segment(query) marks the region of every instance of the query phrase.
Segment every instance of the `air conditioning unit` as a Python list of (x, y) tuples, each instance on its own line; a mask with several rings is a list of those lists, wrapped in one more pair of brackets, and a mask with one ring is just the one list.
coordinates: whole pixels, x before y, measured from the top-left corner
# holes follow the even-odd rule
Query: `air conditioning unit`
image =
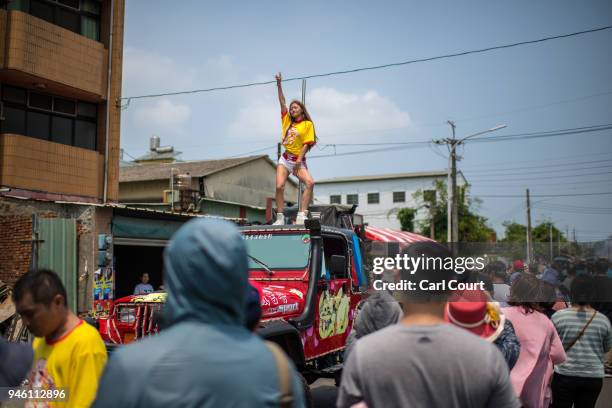
[(180, 201), (180, 194), (179, 190), (174, 189), (176, 190), (164, 190), (163, 193), (163, 203), (176, 203)]

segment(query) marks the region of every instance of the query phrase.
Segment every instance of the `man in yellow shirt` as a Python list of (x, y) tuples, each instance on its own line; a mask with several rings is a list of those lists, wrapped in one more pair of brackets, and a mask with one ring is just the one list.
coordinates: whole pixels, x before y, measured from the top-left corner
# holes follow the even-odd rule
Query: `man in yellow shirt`
[(58, 275), (53, 271), (41, 269), (29, 272), (22, 276), (15, 285), (13, 295), (17, 311), (30, 332), (36, 337), (33, 343), (34, 357), (32, 369), (28, 377), (28, 388), (34, 390), (64, 390), (66, 398), (60, 401), (42, 400), (31, 402), (25, 406), (46, 407), (89, 407), (95, 398), (99, 380), (107, 360), (106, 348), (97, 330), (79, 318), (68, 308), (66, 291)]

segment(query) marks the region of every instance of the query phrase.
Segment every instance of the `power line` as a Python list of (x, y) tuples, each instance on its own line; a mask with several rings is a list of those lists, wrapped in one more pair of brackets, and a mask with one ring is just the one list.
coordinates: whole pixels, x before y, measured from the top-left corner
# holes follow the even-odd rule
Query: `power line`
[[(417, 146), (412, 146), (390, 147), (386, 148), (374, 149), (361, 150), (357, 151), (333, 154), (308, 156), (309, 159), (314, 159), (332, 157), (336, 157), (356, 155), (368, 153), (391, 151), (405, 150), (413, 148), (418, 148), (427, 147), (424, 145), (419, 145)], [(328, 146), (333, 146), (332, 144)]]
[(583, 210), (604, 211), (612, 211), (612, 207), (597, 207), (579, 206), (568, 204), (543, 203), (539, 203), (538, 206), (555, 208), (564, 209)]
[(552, 131), (536, 132), (517, 134), (505, 135), (493, 137), (476, 139), (469, 140), (471, 143), (482, 142), (494, 142), (511, 139), (513, 140), (522, 139), (531, 139), (576, 134), (593, 132), (612, 129), (612, 124), (605, 124), (601, 125), (597, 125), (574, 128), (556, 130)]
[[(552, 137), (583, 133), (593, 132), (612, 129), (612, 123), (609, 124), (593, 125), (571, 128), (543, 131), (524, 133), (511, 134), (481, 139), (472, 139), (470, 142), (484, 141), (491, 142), (501, 141), (509, 139), (525, 139), (547, 137)], [(430, 141), (420, 140), (419, 141), (399, 142), (352, 143), (335, 143), (325, 144), (322, 146), (381, 146), (390, 145), (394, 146), (424, 144), (430, 143)]]
[[(610, 183), (611, 180), (609, 179), (600, 179), (584, 181), (576, 181), (572, 182), (556, 181), (553, 186), (549, 183), (537, 183), (535, 184), (530, 182), (526, 183), (523, 180), (512, 182), (516, 184), (511, 184), (504, 182), (503, 185), (500, 185), (498, 180), (486, 180), (478, 181), (478, 185), (471, 185), (472, 188), (477, 188), (481, 183), (485, 183), (489, 182), (498, 184), (491, 186), (486, 186), (486, 188), (502, 188), (507, 189), (510, 187), (518, 188), (522, 188), (545, 187), (562, 187), (572, 185), (600, 184), (605, 183)], [(570, 189), (575, 191), (575, 187)]]
[[(351, 69), (284, 79), (283, 82), (287, 82), (314, 78), (341, 75), (365, 71), (374, 70), (425, 62), (487, 52), (543, 42), (558, 39), (567, 38), (580, 35), (612, 29), (612, 26), (604, 26), (597, 28), (591, 29), (560, 35), (545, 37), (538, 39), (507, 44), (472, 50), (437, 56), (417, 59), (400, 62)], [(272, 84), (276, 82), (274, 79), (270, 81), (254, 82), (250, 83), (190, 90), (153, 94), (125, 97), (120, 99), (129, 101), (135, 99), (139, 99), (160, 97), (209, 92), (249, 87)]]
[[(571, 194), (559, 194), (549, 195), (551, 194), (545, 195), (531, 195), (531, 197), (550, 197), (554, 198), (559, 197), (564, 197), (587, 196), (610, 195), (611, 196), (612, 192), (603, 192), (599, 193), (593, 193)], [(476, 195), (473, 197), (482, 198), (524, 198), (524, 195)]]
[[(538, 170), (538, 174), (554, 173), (560, 176), (564, 176), (565, 175), (560, 173), (577, 171), (597, 169), (608, 168), (612, 167), (612, 163), (607, 165), (594, 166), (586, 167), (579, 167), (563, 169), (550, 169)], [(530, 174), (534, 171), (526, 167), (527, 172), (512, 173), (492, 174), (492, 176), (502, 176), (523, 175)], [(490, 171), (484, 171), (480, 172), (469, 173), (474, 174), (478, 176), (487, 175), (491, 175)], [(515, 169), (520, 171), (520, 168)]]
[(234, 158), (243, 156), (247, 156), (254, 153), (262, 152), (273, 149), (276, 149), (277, 145), (276, 144), (274, 145), (259, 149), (244, 153), (239, 154), (237, 155), (231, 156), (228, 158)]
[(612, 92), (608, 91), (590, 95), (552, 102), (546, 104), (534, 105), (528, 107), (520, 108), (504, 112), (495, 113), (463, 119), (455, 120), (458, 122), (467, 122), (482, 119), (501, 116), (506, 114), (522, 112), (531, 110), (544, 108), (556, 105), (574, 102), (592, 98), (612, 94)]
[[(502, 177), (503, 178), (485, 178), (477, 179), (469, 178), (473, 181), (480, 182), (497, 182), (518, 181), (541, 180), (552, 179), (557, 180), (561, 177), (569, 178), (589, 176), (595, 175), (612, 174), (612, 171), (608, 171), (606, 172), (599, 172), (579, 174), (571, 175), (553, 176), (531, 177), (507, 179)], [(504, 175), (493, 175), (496, 177), (502, 176)]]
[[(554, 164), (547, 165), (531, 166), (525, 166), (509, 168), (504, 168), (496, 167), (477, 169), (475, 173), (485, 173), (490, 174), (490, 172), (507, 171), (526, 169), (537, 169), (555, 167), (572, 167), (573, 165), (588, 164), (607, 162), (612, 162), (612, 159), (606, 159), (602, 160), (587, 161), (577, 162), (570, 162)], [(474, 172), (469, 168), (464, 168), (464, 171), (470, 172), (470, 174)]]
[(612, 151), (605, 152), (599, 152), (587, 154), (566, 156), (562, 156), (551, 158), (542, 158), (527, 160), (507, 162), (498, 163), (490, 164), (481, 164), (471, 165), (468, 169), (479, 168), (487, 168), (492, 165), (504, 165), (526, 163), (531, 163), (538, 162), (536, 163), (568, 159), (574, 159), (580, 157), (608, 156), (612, 155)]

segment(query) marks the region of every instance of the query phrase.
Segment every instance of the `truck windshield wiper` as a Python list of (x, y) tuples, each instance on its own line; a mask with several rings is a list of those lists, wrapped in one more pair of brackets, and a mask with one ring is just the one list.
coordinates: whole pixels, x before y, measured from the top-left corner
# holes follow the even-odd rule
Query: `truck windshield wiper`
[(260, 265), (267, 271), (269, 275), (274, 275), (274, 271), (272, 271), (268, 265), (262, 261), (251, 255), (248, 255), (248, 257), (256, 263)]

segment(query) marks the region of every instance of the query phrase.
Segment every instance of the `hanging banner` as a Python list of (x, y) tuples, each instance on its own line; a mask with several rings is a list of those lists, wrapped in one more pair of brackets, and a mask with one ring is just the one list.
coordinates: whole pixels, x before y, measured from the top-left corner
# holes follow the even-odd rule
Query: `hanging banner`
[(110, 313), (111, 304), (114, 298), (114, 268), (111, 266), (107, 266), (99, 269), (94, 272), (93, 297), (93, 313), (95, 317), (107, 315)]

